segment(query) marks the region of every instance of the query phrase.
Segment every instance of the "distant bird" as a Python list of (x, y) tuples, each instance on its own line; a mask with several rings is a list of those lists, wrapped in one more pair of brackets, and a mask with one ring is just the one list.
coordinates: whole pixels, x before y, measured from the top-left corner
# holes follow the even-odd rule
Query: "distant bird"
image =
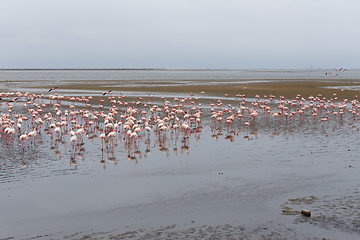
[(9, 100), (9, 102), (14, 102), (18, 100), (20, 98), (18, 97), (16, 98), (12, 99), (14, 100)]
[(50, 92), (57, 89), (57, 87), (52, 87), (54, 88), (51, 88), (47, 91)]
[(339, 72), (344, 72), (347, 70), (345, 68), (341, 68), (337, 69), (338, 68), (333, 68), (333, 70), (335, 70)]
[(107, 94), (109, 94), (113, 91), (110, 90), (106, 92), (102, 92), (102, 95), (105, 96)]

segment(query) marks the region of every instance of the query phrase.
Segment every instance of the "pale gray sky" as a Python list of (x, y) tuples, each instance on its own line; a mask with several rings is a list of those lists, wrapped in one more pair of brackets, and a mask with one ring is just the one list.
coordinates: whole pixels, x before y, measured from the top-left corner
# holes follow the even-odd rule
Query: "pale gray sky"
[(331, 68), (335, 67), (360, 68), (360, 0), (177, 0), (56, 0), (0, 0), (0, 68), (188, 68)]

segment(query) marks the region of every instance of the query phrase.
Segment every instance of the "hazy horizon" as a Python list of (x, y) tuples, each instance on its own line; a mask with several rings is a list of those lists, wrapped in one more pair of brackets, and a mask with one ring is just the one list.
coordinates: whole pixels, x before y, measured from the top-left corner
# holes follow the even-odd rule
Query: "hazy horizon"
[(330, 69), (335, 68), (360, 69), (360, 48), (358, 44), (360, 37), (360, 31), (356, 31), (360, 16), (357, 12), (360, 7), (360, 1), (352, 0), (337, 1), (333, 0), (320, 0), (316, 1), (304, 0), (276, 0), (272, 1), (262, 0), (246, 1), (230, 0), (226, 1), (214, 0), (199, 0), (195, 1), (183, 0), (150, 0), (109, 0), (99, 1), (87, 0), (69, 1), (35, 0), (31, 1), (21, 0), (3, 0), (0, 12), (0, 25), (2, 32), (0, 39), (0, 69), (130, 69), (248, 69)]

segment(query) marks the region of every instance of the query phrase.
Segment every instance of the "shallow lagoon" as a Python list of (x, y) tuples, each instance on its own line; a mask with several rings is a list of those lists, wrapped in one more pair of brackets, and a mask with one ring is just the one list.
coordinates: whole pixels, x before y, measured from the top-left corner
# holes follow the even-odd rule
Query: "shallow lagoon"
[[(60, 138), (43, 128), (37, 135), (32, 145), (27, 141), (23, 150), (17, 135), (11, 141), (2, 134), (0, 141), (1, 161), (0, 184), (2, 213), (0, 219), (1, 238), (23, 238), (54, 239), (68, 237), (72, 239), (87, 237), (93, 239), (134, 237), (139, 239), (154, 238), (238, 238), (242, 236), (251, 239), (305, 239), (353, 239), (358, 237), (359, 197), (359, 124), (358, 117), (348, 113), (341, 117), (330, 115), (327, 122), (323, 122), (307, 113), (302, 118), (296, 116), (290, 120), (283, 117), (276, 120), (270, 115), (260, 113), (253, 123), (248, 115), (236, 120), (231, 126), (211, 120), (209, 103), (221, 99), (226, 107), (229, 103), (238, 110), (240, 102), (236, 96), (224, 97), (223, 92), (209, 94), (192, 91), (198, 99), (193, 101), (202, 103), (202, 126), (194, 127), (186, 137), (182, 131), (169, 131), (161, 138), (155, 131), (155, 123), (150, 134), (140, 135), (136, 144), (130, 148), (122, 132), (117, 135), (115, 144), (101, 150), (100, 129), (86, 133), (82, 144), (73, 149), (68, 133)], [(159, 105), (163, 104), (162, 96), (172, 103), (174, 98), (191, 97), (187, 88), (166, 93), (152, 92), (140, 85), (136, 94), (124, 90), (122, 100), (133, 101), (140, 97)], [(77, 95), (71, 80), (53, 92), (66, 95), (70, 89), (73, 96), (94, 95), (90, 108), (97, 108), (97, 101), (102, 98), (100, 83), (80, 78), (74, 83), (80, 82)], [(32, 87), (19, 81), (20, 77), (16, 77), (17, 82), (14, 86), (6, 82), (1, 86), (6, 91), (28, 91), (47, 96), (52, 83), (50, 77), (44, 82), (34, 81)], [(13, 103), (13, 111), (26, 114), (22, 100)], [(336, 93), (355, 97), (356, 91), (334, 89)], [(2, 112), (8, 111), (7, 103), (13, 97), (3, 97), (1, 108)], [(311, 219), (296, 213), (302, 209), (309, 209), (312, 213)], [(247, 95), (245, 106), (252, 107), (256, 99), (251, 95)], [(74, 102), (76, 109), (85, 108), (84, 104)], [(71, 102), (64, 101), (60, 104), (65, 110)], [(25, 79), (27, 74), (15, 72)], [(117, 89), (110, 94), (121, 95)], [(336, 79), (336, 85), (342, 83), (342, 79)], [(111, 106), (104, 104), (104, 112)], [(252, 88), (252, 83), (246, 83), (247, 88)], [(319, 114), (325, 115), (325, 111), (319, 109)], [(251, 124), (245, 127), (244, 123), (249, 120)], [(184, 104), (187, 109), (190, 105), (189, 101)], [(54, 111), (51, 104), (47, 110)], [(272, 109), (280, 100), (276, 99)], [(221, 79), (226, 87), (227, 80)], [(243, 94), (245, 85), (241, 85)], [(49, 101), (44, 96), (43, 102)], [(315, 89), (320, 93), (323, 89)], [(352, 78), (351, 83), (357, 82)]]

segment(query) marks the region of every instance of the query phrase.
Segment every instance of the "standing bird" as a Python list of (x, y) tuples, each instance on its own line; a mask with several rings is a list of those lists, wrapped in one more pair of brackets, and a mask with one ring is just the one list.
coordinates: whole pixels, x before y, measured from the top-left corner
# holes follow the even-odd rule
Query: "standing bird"
[(70, 139), (71, 145), (73, 147), (75, 147), (77, 139), (76, 135), (72, 135)]
[(20, 136), (19, 139), (21, 142), (22, 140), (22, 146), (24, 152), (24, 143), (23, 143), (26, 138), (27, 140), (28, 136), (27, 132), (26, 132)]
[(33, 130), (28, 133), (28, 137), (30, 138), (31, 144), (32, 144), (34, 138), (36, 135), (37, 130), (36, 126)]

